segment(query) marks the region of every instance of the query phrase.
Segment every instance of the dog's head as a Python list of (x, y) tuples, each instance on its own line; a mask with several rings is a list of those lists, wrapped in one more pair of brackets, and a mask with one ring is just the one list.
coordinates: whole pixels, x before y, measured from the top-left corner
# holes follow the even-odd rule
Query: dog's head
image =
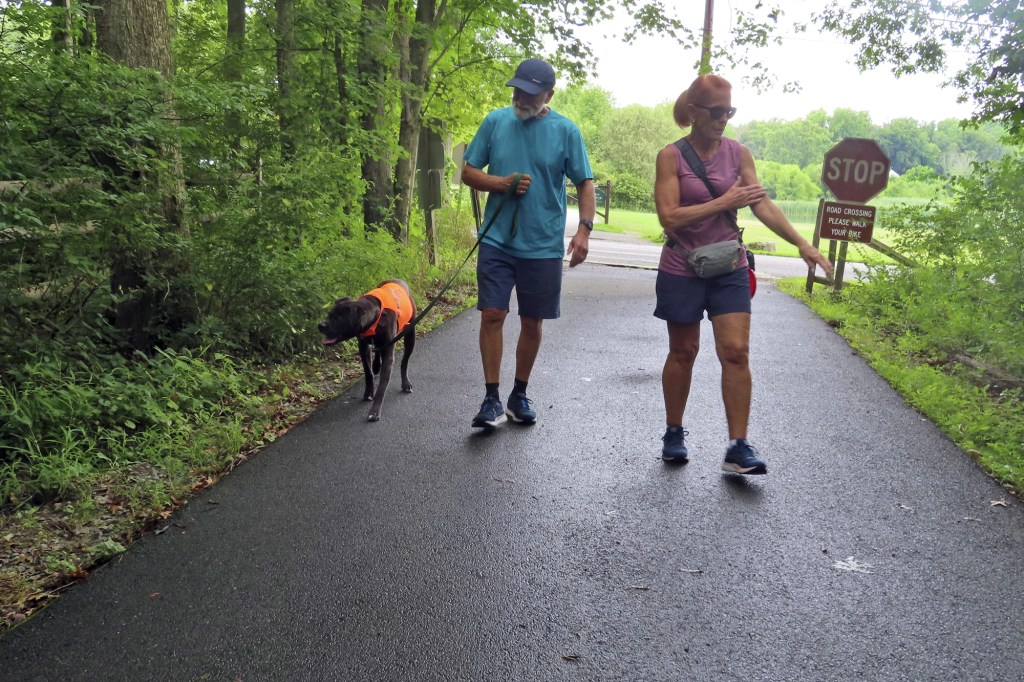
[(329, 346), (355, 337), (370, 326), (376, 318), (379, 312), (379, 306), (375, 305), (375, 301), (366, 297), (355, 300), (345, 297), (337, 299), (327, 315), (327, 319), (318, 324), (318, 329), (323, 336), (322, 342), (324, 346)]

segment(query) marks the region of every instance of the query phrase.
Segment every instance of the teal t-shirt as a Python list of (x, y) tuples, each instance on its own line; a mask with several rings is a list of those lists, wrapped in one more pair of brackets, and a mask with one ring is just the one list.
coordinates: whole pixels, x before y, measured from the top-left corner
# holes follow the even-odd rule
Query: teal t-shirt
[[(518, 120), (511, 106), (493, 111), (487, 115), (464, 154), (465, 162), (492, 175), (503, 176), (521, 172), (531, 176), (531, 184), (527, 194), (510, 198), (483, 240), (518, 258), (562, 258), (565, 252), (564, 240), (566, 213), (566, 177), (575, 185), (593, 177), (585, 145), (579, 130), (572, 121), (551, 109), (543, 118)], [(502, 194), (490, 193), (485, 210), (484, 225), (488, 223), (503, 198)]]

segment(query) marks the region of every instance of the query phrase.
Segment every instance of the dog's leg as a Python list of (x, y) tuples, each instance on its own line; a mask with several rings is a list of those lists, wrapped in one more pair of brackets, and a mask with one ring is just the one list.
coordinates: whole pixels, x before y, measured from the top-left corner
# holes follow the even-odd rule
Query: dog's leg
[(408, 366), (410, 357), (414, 349), (416, 340), (414, 325), (409, 325), (403, 333), (404, 338), (403, 345), (403, 351), (400, 370), (401, 368), (402, 391), (407, 394), (412, 392), (412, 385), (408, 377)]
[[(394, 362), (395, 351), (394, 344), (388, 344), (384, 350), (376, 349), (381, 354), (381, 363), (376, 392), (373, 397), (373, 402), (368, 417), (368, 421), (379, 421), (381, 414), (382, 405), (390, 380)], [(385, 341), (393, 339), (397, 329), (397, 319), (387, 311), (380, 321), (378, 327), (378, 332), (382, 331), (380, 327), (385, 327), (384, 332), (380, 337)]]
[(365, 385), (364, 394), (364, 400), (368, 401), (374, 399), (374, 382), (370, 359), (371, 345), (371, 340), (361, 337), (359, 339), (359, 353), (364, 372)]

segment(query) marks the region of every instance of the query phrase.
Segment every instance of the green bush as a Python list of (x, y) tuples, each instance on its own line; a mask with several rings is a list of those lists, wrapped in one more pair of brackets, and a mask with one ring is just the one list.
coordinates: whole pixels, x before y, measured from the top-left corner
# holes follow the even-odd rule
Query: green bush
[(616, 175), (611, 179), (612, 185), (612, 191), (611, 200), (613, 208), (644, 212), (655, 212), (653, 193), (653, 186), (651, 181), (626, 173)]
[(881, 196), (887, 198), (924, 199), (926, 200), (946, 196), (948, 190), (947, 183), (936, 174), (934, 170), (926, 166), (918, 166), (908, 170), (902, 176), (891, 178), (886, 189)]
[(817, 184), (801, 170), (799, 166), (791, 164), (784, 164), (768, 161), (756, 161), (758, 179), (770, 198), (774, 200), (790, 200), (805, 201), (817, 199), (822, 194)]
[[(25, 183), (7, 188), (0, 202), (0, 436), (0, 505), (78, 496), (95, 477), (138, 461), (153, 462), (163, 473), (151, 483), (154, 499), (169, 495), (164, 475), (188, 477), (192, 468), (214, 467), (254, 436), (242, 434), (240, 422), (260, 373), (250, 365), (289, 359), (320, 346), (315, 328), (328, 304), (339, 295), (359, 295), (385, 278), (402, 277), (424, 292), (439, 272), (426, 263), (422, 222), (418, 217), (407, 244), (398, 244), (388, 233), (363, 231), (360, 200), (365, 187), (358, 155), (327, 140), (297, 149), (290, 161), (282, 161), (274, 143), (260, 137), (278, 125), (272, 113), (251, 118), (248, 141), (236, 156), (220, 128), (224, 110), (266, 95), (256, 88), (237, 92), (195, 79), (179, 89), (174, 113), (167, 108), (166, 85), (152, 71), (122, 68), (93, 53), (55, 53), (44, 40), (16, 59), (0, 51), (0, 112), (0, 179)], [(115, 324), (119, 305), (150, 294), (160, 307), (146, 331), (151, 341), (140, 354)], [(115, 294), (111, 276), (123, 262), (134, 263), (138, 282), (124, 294)], [(180, 158), (188, 191), (169, 186), (164, 157)], [(181, 225), (170, 224), (155, 197), (183, 198)]]
[(950, 184), (951, 200), (887, 210), (884, 228), (895, 235), (895, 247), (916, 263), (915, 268), (887, 268), (874, 271), (863, 303), (877, 314), (885, 314), (908, 332), (924, 336), (937, 353), (950, 358), (964, 353), (1013, 376), (1024, 377), (1024, 238), (1024, 199), (1019, 191), (1019, 179), (1024, 171), (1024, 161), (1017, 155), (980, 168), (974, 175), (958, 178)]

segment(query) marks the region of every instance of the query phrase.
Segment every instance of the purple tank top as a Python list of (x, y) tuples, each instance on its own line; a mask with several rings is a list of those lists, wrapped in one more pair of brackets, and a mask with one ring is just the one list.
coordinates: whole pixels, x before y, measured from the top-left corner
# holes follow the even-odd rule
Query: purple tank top
[[(676, 231), (676, 241), (689, 250), (708, 244), (737, 238), (737, 232), (734, 226), (736, 211), (731, 211), (717, 214), (699, 223)], [(718, 149), (712, 157), (704, 162), (708, 179), (719, 195), (724, 194), (736, 181), (740, 174), (741, 144), (724, 136)], [(681, 207), (705, 203), (713, 199), (703, 181), (697, 177), (683, 157), (677, 146), (672, 144), (676, 157), (676, 168), (679, 181)], [(696, 276), (683, 257), (666, 245), (661, 254), (659, 269), (670, 274), (685, 276)], [(746, 266), (745, 248), (738, 266)]]

